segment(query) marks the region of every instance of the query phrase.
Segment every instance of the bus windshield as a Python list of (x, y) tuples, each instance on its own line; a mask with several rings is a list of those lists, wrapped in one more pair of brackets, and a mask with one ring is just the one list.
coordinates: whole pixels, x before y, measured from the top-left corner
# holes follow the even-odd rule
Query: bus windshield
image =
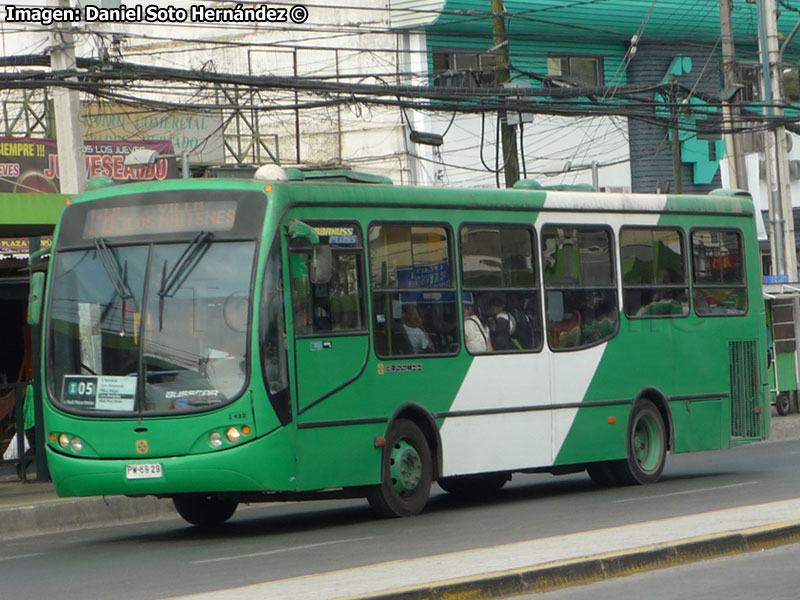
[(189, 241), (115, 246), (106, 239), (98, 239), (92, 248), (61, 251), (56, 258), (51, 290), (48, 387), (55, 402), (68, 411), (84, 412), (158, 414), (210, 409), (239, 396), (247, 381), (246, 355), (252, 269), (256, 241), (215, 241), (213, 234), (205, 231)]

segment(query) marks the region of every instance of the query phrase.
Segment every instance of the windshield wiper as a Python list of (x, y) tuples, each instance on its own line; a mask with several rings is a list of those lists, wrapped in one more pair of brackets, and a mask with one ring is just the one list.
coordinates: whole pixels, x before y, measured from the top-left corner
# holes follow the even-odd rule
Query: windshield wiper
[(96, 238), (95, 245), (98, 254), (115, 291), (117, 297), (111, 302), (109, 302), (101, 317), (101, 321), (105, 321), (107, 315), (116, 305), (118, 299), (122, 301), (121, 335), (125, 335), (125, 324), (124, 319), (125, 301), (131, 299), (135, 300), (134, 295), (127, 282), (127, 260), (121, 268), (115, 250), (108, 247), (104, 238)]
[(125, 335), (125, 300), (134, 299), (134, 296), (127, 282), (127, 260), (123, 267), (121, 267), (116, 253), (113, 249), (108, 247), (104, 238), (95, 238), (95, 247), (116, 294), (115, 299), (108, 303), (104, 311), (101, 316), (101, 321), (104, 322), (108, 314), (117, 304), (117, 299), (122, 300), (122, 306), (121, 329), (120, 335)]
[(173, 296), (197, 265), (209, 247), (213, 234), (208, 231), (200, 231), (189, 243), (167, 275), (167, 260), (164, 261), (162, 271), (162, 282), (157, 294), (159, 298), (159, 330), (163, 329), (163, 318), (164, 298)]
[(108, 247), (104, 238), (95, 238), (95, 246), (105, 270), (115, 290), (118, 297), (123, 300), (133, 299), (134, 296), (127, 283), (127, 269), (122, 269), (120, 265), (114, 250)]

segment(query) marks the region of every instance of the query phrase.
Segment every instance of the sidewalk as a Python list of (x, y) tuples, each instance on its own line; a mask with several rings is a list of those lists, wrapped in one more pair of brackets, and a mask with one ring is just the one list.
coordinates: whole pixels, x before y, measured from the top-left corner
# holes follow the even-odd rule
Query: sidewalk
[[(800, 499), (739, 508), (529, 541), (432, 557), (401, 561), (193, 596), (198, 600), (235, 600), (258, 597), (283, 598), (420, 598), (520, 594), (589, 582), (640, 571), (800, 541)], [(20, 483), (10, 475), (2, 475), (0, 480), (0, 536), (5, 540), (32, 535), (108, 525), (124, 524), (177, 516), (170, 501), (151, 498), (104, 497), (92, 498), (58, 498), (51, 482)], [(800, 413), (784, 417), (773, 417), (771, 442), (800, 439)]]
[(179, 600), (324, 600), (343, 599), (408, 600), (496, 598), (547, 591), (690, 562), (770, 548), (782, 544), (800, 542), (800, 521), (794, 520), (800, 513), (800, 500), (789, 500), (646, 522), (415, 559), (408, 559), (185, 596)]

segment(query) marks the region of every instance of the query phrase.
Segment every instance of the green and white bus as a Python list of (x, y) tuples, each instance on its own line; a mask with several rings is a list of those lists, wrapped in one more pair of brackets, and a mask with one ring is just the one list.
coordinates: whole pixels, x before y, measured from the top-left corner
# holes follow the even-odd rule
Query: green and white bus
[[(770, 411), (764, 307), (752, 203), (746, 194), (724, 191), (700, 197), (547, 190), (525, 181), (510, 191), (403, 187), (353, 172), (288, 172), (273, 181), (178, 180), (107, 187), (78, 196), (64, 210), (56, 234), (43, 314), (43, 400), (49, 468), (61, 496), (116, 494), (166, 496), (189, 523), (205, 525), (226, 521), (240, 502), (364, 496), (378, 513), (388, 516), (414, 515), (424, 509), (433, 481), (452, 494), (498, 490), (514, 473), (583, 471), (601, 485), (652, 483), (659, 479), (668, 453), (718, 449), (768, 437)], [(32, 283), (38, 297), (44, 281)]]

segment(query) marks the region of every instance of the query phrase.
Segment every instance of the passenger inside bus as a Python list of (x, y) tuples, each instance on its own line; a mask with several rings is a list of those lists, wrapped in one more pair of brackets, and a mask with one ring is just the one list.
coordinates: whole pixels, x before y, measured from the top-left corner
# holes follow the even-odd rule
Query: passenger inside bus
[(493, 349), (488, 325), (476, 314), (473, 295), (472, 293), (466, 292), (463, 296), (464, 326), (464, 335), (466, 348), (471, 353), (475, 354), (491, 352)]
[(416, 303), (408, 303), (403, 305), (402, 310), (402, 324), (409, 342), (410, 349), (412, 353), (417, 354), (425, 352), (435, 352), (435, 348), (428, 335), (423, 328), (423, 320), (420, 314)]

